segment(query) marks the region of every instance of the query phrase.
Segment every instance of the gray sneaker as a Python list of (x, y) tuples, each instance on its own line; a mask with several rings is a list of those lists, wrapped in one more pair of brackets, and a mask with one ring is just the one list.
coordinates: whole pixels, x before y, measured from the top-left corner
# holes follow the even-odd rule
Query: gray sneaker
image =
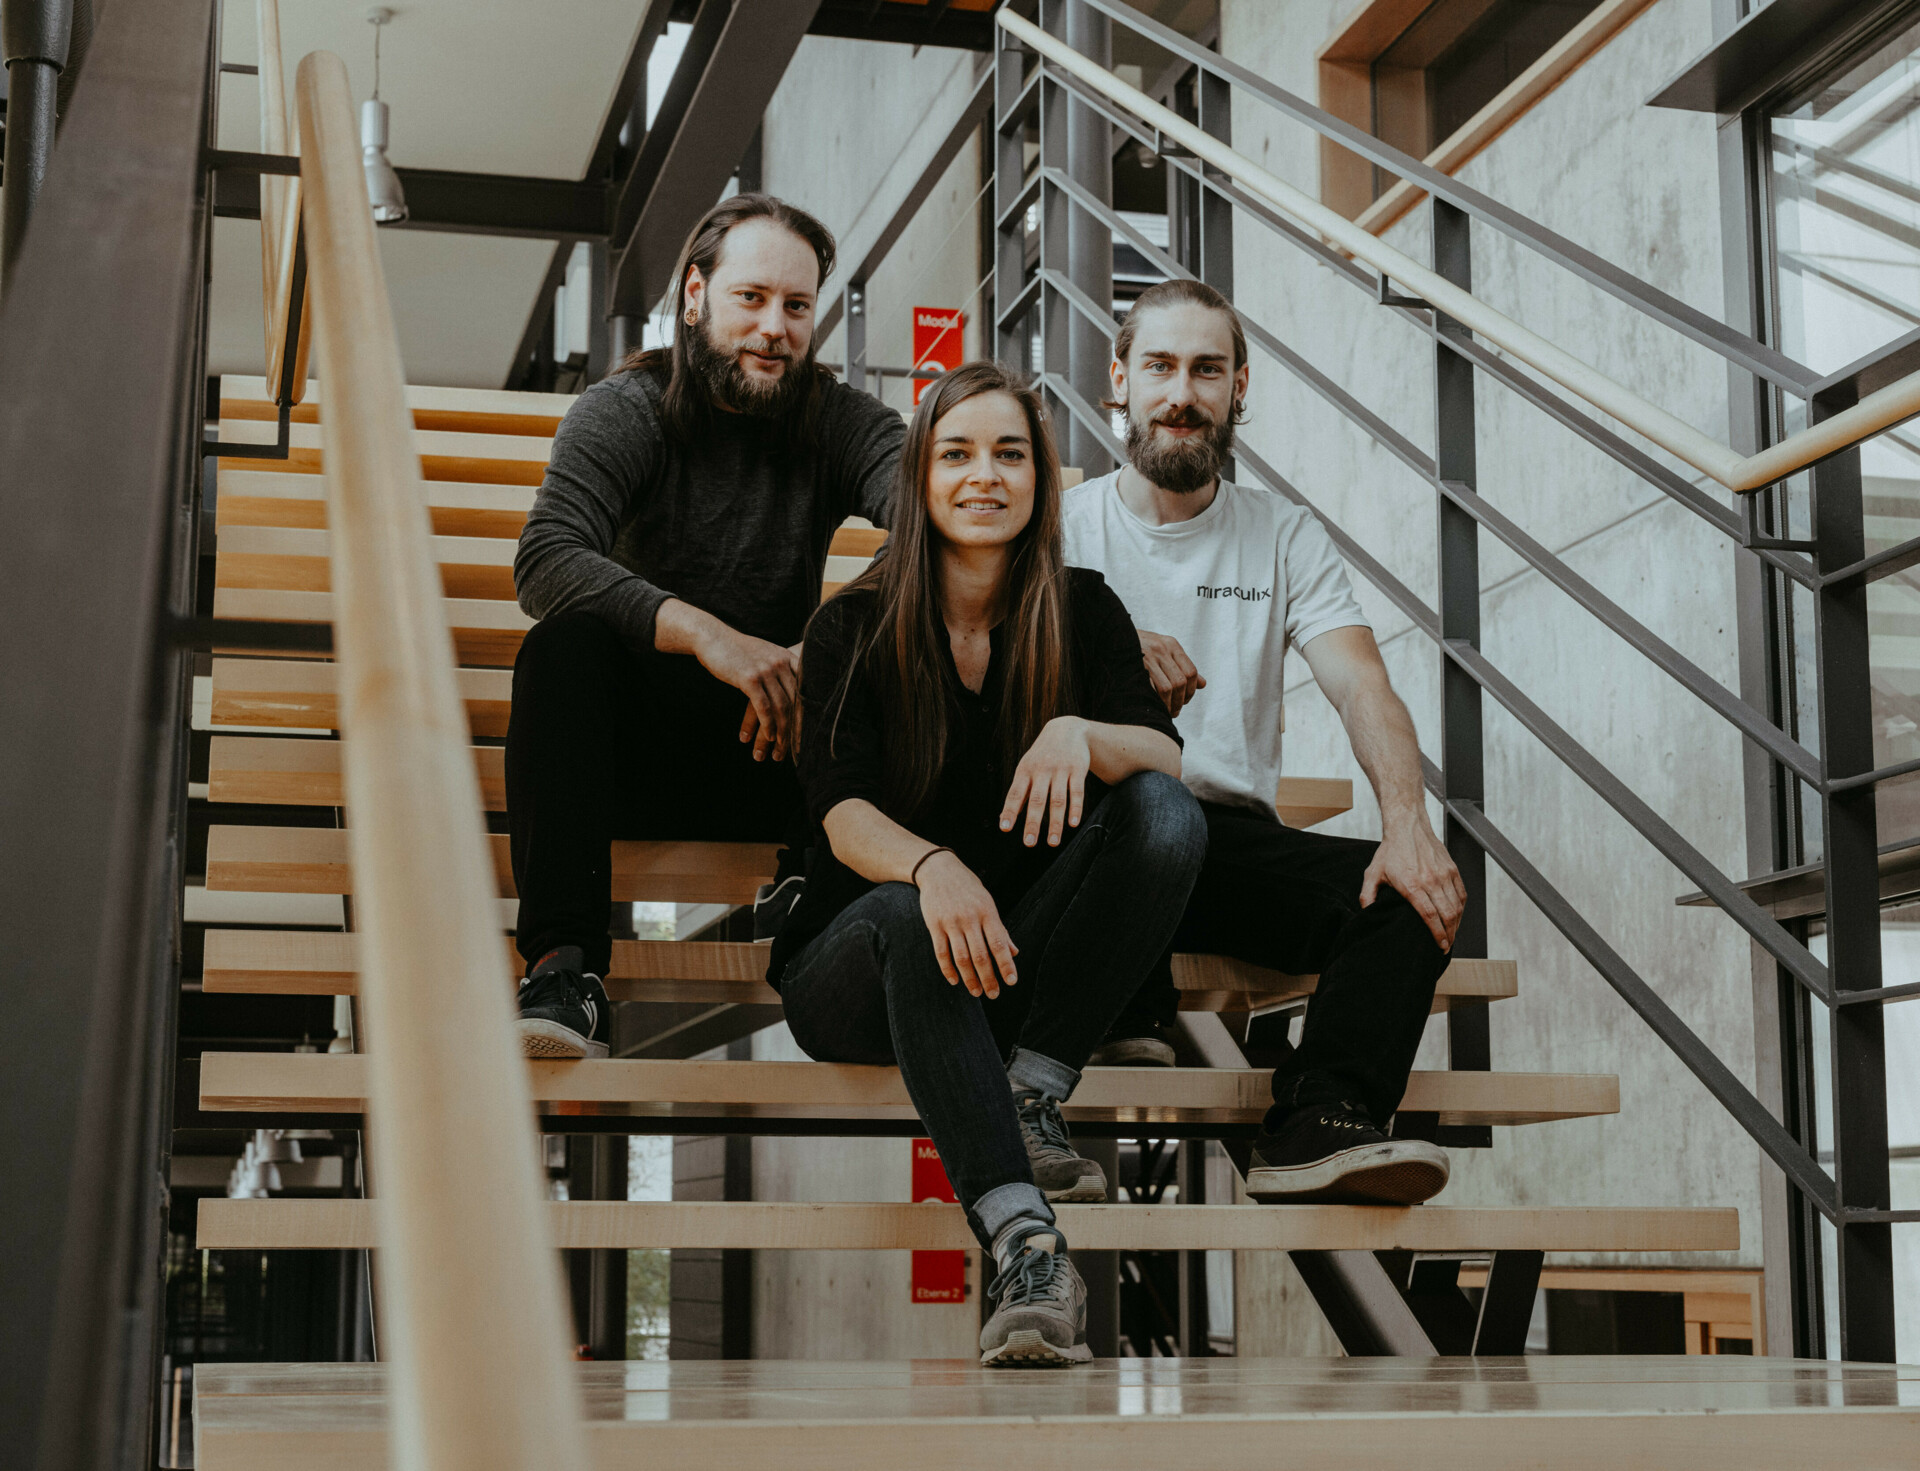
[(1033, 1090), (1015, 1089), (1014, 1096), (1020, 1128), (1035, 1182), (1050, 1202), (1086, 1202), (1107, 1200), (1107, 1183), (1100, 1164), (1077, 1155), (1071, 1147), (1069, 1136), (1056, 1101)]
[(995, 1309), (980, 1334), (981, 1364), (988, 1367), (1061, 1367), (1091, 1361), (1091, 1352), (1085, 1340), (1086, 1287), (1067, 1255), (1064, 1237), (1044, 1227), (1037, 1227), (1020, 1240), (1009, 1263), (989, 1285), (988, 1296)]

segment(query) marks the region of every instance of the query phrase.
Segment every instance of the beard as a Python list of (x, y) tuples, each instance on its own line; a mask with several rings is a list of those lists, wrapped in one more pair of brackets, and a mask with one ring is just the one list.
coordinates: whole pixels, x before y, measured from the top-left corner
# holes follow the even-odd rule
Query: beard
[[(813, 346), (811, 342), (805, 355), (796, 360), (787, 344), (751, 338), (729, 347), (713, 340), (708, 313), (703, 311), (697, 324), (688, 331), (687, 342), (690, 365), (711, 401), (749, 416), (773, 420), (786, 418), (796, 411), (813, 369)], [(778, 378), (771, 381), (750, 375), (741, 364), (739, 354), (748, 349), (785, 360), (786, 365)]]
[[(1167, 412), (1143, 423), (1129, 413), (1126, 438), (1127, 456), (1135, 469), (1156, 486), (1172, 494), (1191, 494), (1204, 488), (1218, 478), (1234, 444), (1235, 430), (1232, 414), (1220, 422), (1196, 406)], [(1202, 433), (1177, 441), (1154, 435), (1153, 425), (1200, 429)]]

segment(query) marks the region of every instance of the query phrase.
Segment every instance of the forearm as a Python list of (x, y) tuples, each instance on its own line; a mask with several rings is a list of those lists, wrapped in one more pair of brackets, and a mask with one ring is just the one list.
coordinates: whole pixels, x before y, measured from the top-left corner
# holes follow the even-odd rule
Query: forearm
[(916, 865), (937, 845), (894, 822), (869, 801), (850, 798), (835, 805), (822, 822), (833, 854), (841, 863), (870, 882), (908, 882)]
[(680, 598), (669, 596), (659, 605), (654, 618), (654, 648), (663, 653), (699, 656), (703, 648), (735, 632), (730, 625)]
[(1139, 772), (1151, 770), (1178, 777), (1181, 770), (1181, 751), (1178, 743), (1163, 733), (1144, 726), (1087, 723), (1087, 740), (1090, 757), (1089, 772), (1109, 786)]
[(1384, 680), (1364, 684), (1350, 696), (1340, 713), (1356, 757), (1373, 788), (1381, 811), (1383, 827), (1387, 832), (1411, 822), (1426, 823), (1423, 776), (1417, 734), (1405, 705)]

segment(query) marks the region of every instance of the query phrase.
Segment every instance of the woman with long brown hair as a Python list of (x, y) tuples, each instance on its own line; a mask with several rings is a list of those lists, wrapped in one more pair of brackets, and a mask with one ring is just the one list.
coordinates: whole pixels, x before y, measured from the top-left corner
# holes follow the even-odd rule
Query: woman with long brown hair
[(1090, 1054), (1169, 942), (1204, 854), (1204, 821), (1179, 777), (1179, 739), (1146, 674), (1134, 625), (1098, 573), (1062, 566), (1059, 466), (1039, 398), (1003, 366), (974, 362), (936, 380), (926, 392), (906, 436), (886, 553), (812, 618), (802, 656), (800, 771), (812, 818), (820, 825), (805, 891), (777, 938), (770, 971), (795, 1041), (817, 1060), (896, 1064), (978, 1237), (1000, 1268), (988, 1292), (995, 1310), (981, 1337), (984, 1363), (1018, 1365), (1086, 1360), (1084, 1293), (1048, 1201), (1106, 1198), (1103, 1172), (1073, 1152), (1060, 1112)]

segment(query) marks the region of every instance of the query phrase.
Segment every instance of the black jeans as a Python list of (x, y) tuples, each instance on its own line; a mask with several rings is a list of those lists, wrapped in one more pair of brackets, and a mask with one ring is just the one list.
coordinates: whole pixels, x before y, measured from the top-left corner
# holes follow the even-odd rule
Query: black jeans
[[(1312, 1104), (1357, 1100), (1383, 1128), (1402, 1098), (1440, 977), (1449, 962), (1418, 913), (1400, 894), (1382, 883), (1373, 906), (1360, 908), (1362, 880), (1379, 844), (1292, 829), (1257, 809), (1202, 802), (1208, 833), (1207, 858), (1169, 951), (1221, 954), (1288, 973), (1321, 976), (1306, 1013), (1301, 1043), (1274, 1075), (1266, 1128), (1274, 1130), (1292, 1109)], [(1120, 1029), (1146, 1020), (1171, 1025), (1178, 1006), (1168, 955), (1136, 995)]]
[(581, 947), (587, 970), (604, 975), (610, 962), (611, 840), (622, 839), (776, 842), (790, 837), (800, 813), (799, 786), (789, 763), (756, 762), (738, 736), (747, 696), (713, 678), (690, 656), (634, 653), (599, 617), (575, 611), (544, 620), (529, 630), (516, 661), (504, 766), (512, 862), (519, 898), (518, 949), (529, 964), (559, 945)]
[(982, 1196), (1009, 1184), (1033, 1184), (1008, 1081), (1008, 1058), (1017, 1047), (1077, 1074), (1168, 942), (1201, 866), (1206, 832), (1198, 805), (1180, 781), (1146, 771), (1121, 782), (1090, 812), (1034, 886), (1002, 917), (1019, 951), (1019, 983), (989, 1001), (947, 981), (938, 968), (916, 887), (897, 882), (880, 885), (842, 911), (789, 965), (782, 988), (786, 1019), (797, 1044), (818, 1061), (899, 1065), (907, 1090), (982, 1243), (990, 1247), (992, 1234), (973, 1209)]

